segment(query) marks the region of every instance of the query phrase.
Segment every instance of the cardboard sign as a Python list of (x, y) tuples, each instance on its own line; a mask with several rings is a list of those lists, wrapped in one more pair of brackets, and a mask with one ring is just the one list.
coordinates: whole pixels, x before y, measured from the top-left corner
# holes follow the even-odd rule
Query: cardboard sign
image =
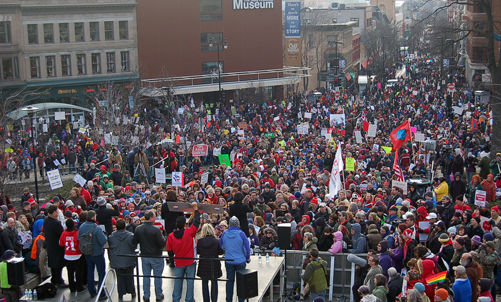
[(65, 112), (63, 111), (59, 111), (61, 112), (55, 112), (54, 114), (55, 120), (65, 120)]
[(226, 164), (227, 167), (231, 167), (231, 163), (230, 159), (229, 154), (219, 154), (218, 157), (220, 165), (225, 164)]
[(392, 187), (396, 187), (401, 189), (403, 190), (403, 194), (407, 194), (407, 182), (403, 181), (401, 181), (393, 180), (392, 183)]
[(54, 170), (47, 171), (47, 176), (50, 186), (51, 190), (53, 190), (64, 187), (63, 186), (63, 183), (58, 169), (54, 169)]
[(183, 172), (172, 172), (172, 186), (179, 187), (185, 186), (184, 185), (184, 181)]
[(209, 175), (208, 172), (204, 172), (201, 177), (201, 182), (200, 180), (201, 185), (203, 185), (207, 183), (208, 183), (208, 179)]
[(87, 182), (85, 178), (83, 178), (80, 174), (76, 174), (73, 179), (74, 182), (79, 183), (83, 188), (86, 183)]
[(354, 171), (355, 169), (355, 159), (352, 157), (346, 157), (345, 164), (345, 170), (348, 171)]
[(165, 169), (163, 168), (155, 168), (155, 177), (156, 183), (165, 184), (166, 182), (166, 178)]
[(369, 124), (368, 132), (367, 136), (370, 137), (376, 137), (377, 127), (377, 125), (375, 124)]
[(474, 203), (476, 206), (485, 207), (487, 203), (487, 199), (486, 196), (487, 192), (483, 190), (476, 190), (475, 195), (475, 201)]
[(195, 157), (203, 156), (207, 156), (208, 154), (208, 145), (206, 144), (198, 144), (193, 146), (192, 155)]
[(357, 145), (358, 144), (362, 144), (363, 142), (362, 138), (361, 131), (355, 131), (355, 136)]

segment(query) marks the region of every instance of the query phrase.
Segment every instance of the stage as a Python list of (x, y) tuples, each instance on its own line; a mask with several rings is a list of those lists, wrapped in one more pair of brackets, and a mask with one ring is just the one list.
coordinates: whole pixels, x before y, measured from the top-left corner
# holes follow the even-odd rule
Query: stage
[[(260, 264), (257, 256), (251, 256), (251, 262), (247, 264), (246, 269), (255, 270), (258, 272), (258, 296), (248, 300), (253, 302), (268, 301), (279, 301), (283, 287), (283, 279), (284, 257), (276, 257), (270, 256), (268, 263), (263, 256)], [(67, 302), (80, 301), (86, 301), (88, 302), (95, 301), (90, 299), (89, 293), (85, 291), (81, 293), (71, 293), (69, 289), (59, 289), (55, 298), (44, 300), (42, 301), (59, 302), (65, 297)], [(162, 285), (165, 302), (172, 301), (172, 292), (174, 285), (174, 279), (163, 279)], [(194, 293), (195, 301), (202, 302), (202, 282), (199, 280), (195, 280)], [(218, 301), (226, 301), (225, 286), (226, 282), (218, 281)], [(140, 278), (141, 293), (137, 295), (135, 299), (131, 298), (130, 294), (124, 296), (123, 301), (142, 301), (142, 281)], [(273, 288), (273, 280), (278, 274), (280, 277), (280, 292), (268, 291)], [(164, 268), (163, 276), (174, 276), (174, 270), (167, 265)], [(118, 295), (116, 286), (110, 301), (114, 302), (118, 301)], [(154, 289), (153, 280), (151, 280), (151, 294), (150, 301), (155, 301)], [(107, 278), (105, 283), (108, 288), (112, 287), (114, 278)], [(233, 301), (237, 301), (237, 286), (235, 283)], [(222, 261), (222, 267), (223, 275), (221, 279), (226, 279), (224, 264)], [(184, 301), (184, 297), (186, 288), (186, 283), (183, 284), (183, 293), (181, 301)], [(63, 271), (63, 277), (67, 283), (66, 268)], [(106, 254), (105, 256), (108, 270), (108, 259)], [(138, 273), (142, 274), (141, 265)], [(134, 285), (136, 281), (134, 277)]]

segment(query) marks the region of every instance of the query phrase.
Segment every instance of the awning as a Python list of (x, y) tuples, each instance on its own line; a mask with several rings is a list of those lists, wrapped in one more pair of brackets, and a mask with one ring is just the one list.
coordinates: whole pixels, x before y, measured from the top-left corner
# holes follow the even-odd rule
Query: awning
[[(65, 103), (54, 103), (48, 102), (50, 103), (44, 103), (32, 104), (33, 107), (37, 107), (39, 109), (34, 113), (41, 111), (52, 109), (72, 109), (89, 112), (93, 111), (87, 108), (74, 105)], [(17, 109), (12, 111), (7, 114), (8, 117), (14, 120), (18, 120), (26, 116), (28, 116), (27, 115), (26, 111), (23, 111), (21, 107)]]

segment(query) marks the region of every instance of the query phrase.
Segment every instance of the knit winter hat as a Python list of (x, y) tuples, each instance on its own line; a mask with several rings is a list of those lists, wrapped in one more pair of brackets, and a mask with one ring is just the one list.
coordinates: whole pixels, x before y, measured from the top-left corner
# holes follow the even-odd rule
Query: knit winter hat
[(240, 223), (238, 218), (236, 216), (232, 216), (229, 221), (229, 226), (232, 227), (240, 227)]

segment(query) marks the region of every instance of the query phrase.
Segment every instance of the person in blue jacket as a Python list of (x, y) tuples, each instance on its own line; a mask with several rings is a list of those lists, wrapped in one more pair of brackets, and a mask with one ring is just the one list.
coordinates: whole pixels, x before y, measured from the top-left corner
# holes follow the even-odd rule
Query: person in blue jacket
[[(240, 223), (238, 217), (232, 216), (229, 221), (229, 228), (222, 235), (220, 239), (220, 246), (225, 252), (225, 258), (232, 260), (230, 261), (226, 261), (225, 266), (228, 281), (226, 283), (226, 301), (229, 302), (233, 301), (234, 280), (237, 271), (245, 269), (246, 263), (250, 262), (250, 250), (249, 241), (242, 230), (240, 228)], [(242, 302), (245, 300), (239, 298), (238, 301)]]
[(467, 276), (465, 267), (460, 265), (453, 267), (455, 274), (455, 281), (452, 288), (454, 295), (454, 302), (472, 302), (472, 290), (470, 281)]

